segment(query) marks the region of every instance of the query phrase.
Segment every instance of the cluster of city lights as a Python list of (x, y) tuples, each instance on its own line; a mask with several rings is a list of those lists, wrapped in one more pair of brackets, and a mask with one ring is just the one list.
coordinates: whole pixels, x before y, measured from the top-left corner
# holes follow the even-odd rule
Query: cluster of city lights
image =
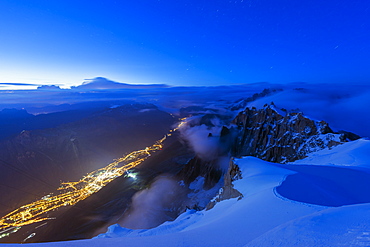
[(70, 182), (62, 183), (59, 189), (60, 194), (56, 195), (46, 195), (39, 200), (23, 206), (0, 218), (0, 238), (8, 236), (8, 235), (17, 231), (23, 226), (52, 219), (44, 215), (49, 212), (61, 207), (73, 205), (85, 199), (91, 195), (97, 192), (114, 179), (125, 174), (131, 178), (136, 179), (136, 175), (130, 172), (129, 170), (139, 165), (153, 153), (162, 149), (163, 143), (169, 134), (168, 134), (153, 145), (137, 151), (132, 152), (125, 156), (116, 160), (105, 167), (94, 171), (86, 175), (80, 180), (76, 182)]

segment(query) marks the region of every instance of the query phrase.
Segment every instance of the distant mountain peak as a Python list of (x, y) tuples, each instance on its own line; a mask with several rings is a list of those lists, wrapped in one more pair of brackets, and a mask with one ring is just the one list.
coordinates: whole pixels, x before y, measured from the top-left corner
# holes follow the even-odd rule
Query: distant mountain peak
[(113, 81), (103, 77), (97, 77), (90, 79), (86, 79), (81, 85), (73, 87), (71, 87), (71, 89), (86, 90), (101, 90), (120, 89), (130, 89), (151, 88), (159, 88), (168, 87), (168, 85), (162, 84), (130, 84)]
[(96, 78), (89, 79), (85, 79), (85, 81), (79, 86), (77, 87), (80, 87), (85, 86), (83, 87), (90, 86), (97, 87), (108, 88), (120, 86), (125, 86), (129, 84), (116, 82), (103, 77), (94, 77)]

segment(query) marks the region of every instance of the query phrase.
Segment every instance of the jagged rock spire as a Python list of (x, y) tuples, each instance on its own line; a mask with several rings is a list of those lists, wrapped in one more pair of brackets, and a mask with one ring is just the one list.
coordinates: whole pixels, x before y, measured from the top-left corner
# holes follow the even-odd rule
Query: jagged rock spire
[(285, 163), (304, 158), (309, 153), (338, 145), (345, 141), (344, 134), (335, 134), (325, 121), (318, 121), (310, 119), (299, 112), (288, 113), (284, 111), (281, 115), (273, 104), (265, 105), (264, 109), (248, 108), (238, 114), (233, 123), (237, 125), (239, 132), (234, 151), (235, 156), (254, 156), (264, 160), (279, 163)]

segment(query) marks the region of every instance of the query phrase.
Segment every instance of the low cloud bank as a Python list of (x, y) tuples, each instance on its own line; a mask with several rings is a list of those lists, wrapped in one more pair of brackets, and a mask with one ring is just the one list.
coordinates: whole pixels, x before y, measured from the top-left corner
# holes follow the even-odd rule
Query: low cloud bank
[(182, 208), (183, 198), (186, 198), (186, 190), (174, 179), (168, 176), (163, 175), (156, 178), (156, 180), (152, 183), (148, 189), (141, 190), (134, 195), (132, 199), (132, 204), (130, 208), (118, 223), (123, 227), (131, 229), (149, 229), (157, 226), (165, 221), (174, 220), (178, 213)]
[(319, 120), (327, 121), (334, 130), (343, 130), (353, 132), (363, 137), (370, 137), (370, 130), (369, 126), (370, 120), (369, 108), (370, 104), (370, 87), (366, 85), (356, 85), (330, 84), (310, 85), (306, 84), (299, 88), (289, 89), (277, 94), (249, 103), (248, 106), (254, 106), (258, 108), (262, 107), (264, 104), (274, 102), (278, 108), (284, 108), (290, 110), (299, 108), (306, 116)]
[[(213, 136), (219, 133), (219, 128), (214, 128), (210, 129), (204, 125), (200, 125), (202, 126), (197, 126), (187, 129), (182, 133), (184, 137), (189, 143), (196, 154), (202, 159), (207, 161), (215, 159), (218, 155), (219, 141), (218, 137)], [(209, 136), (211, 132), (212, 136)]]
[(198, 157), (205, 161), (209, 161), (214, 160), (220, 155), (220, 145), (219, 136), (223, 125), (221, 120), (216, 117), (209, 119), (209, 125), (203, 124), (201, 122), (201, 118), (197, 117), (192, 119), (186, 124), (181, 127), (180, 130), (182, 138), (187, 141), (195, 153)]

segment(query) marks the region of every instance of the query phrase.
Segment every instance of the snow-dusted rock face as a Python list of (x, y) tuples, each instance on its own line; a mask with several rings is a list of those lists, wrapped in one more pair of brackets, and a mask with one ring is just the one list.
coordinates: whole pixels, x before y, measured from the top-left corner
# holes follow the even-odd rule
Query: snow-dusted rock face
[(243, 196), (239, 191), (234, 188), (233, 182), (237, 180), (242, 179), (242, 175), (239, 166), (235, 164), (234, 160), (232, 158), (229, 163), (229, 166), (227, 171), (224, 175), (224, 184), (222, 188), (219, 191), (215, 198), (207, 205), (207, 209), (210, 209), (214, 207), (216, 203), (225, 200), (233, 198), (238, 198), (238, 200), (244, 197)]
[(307, 118), (301, 113), (290, 113), (282, 112), (282, 114), (275, 110), (273, 105), (266, 105), (263, 109), (247, 108), (243, 111), (242, 110), (232, 122), (238, 126), (239, 131), (234, 151), (235, 156), (254, 156), (270, 162), (285, 163), (305, 158), (308, 153), (314, 152), (341, 144), (346, 140), (346, 134), (335, 134), (325, 121), (317, 121)]

